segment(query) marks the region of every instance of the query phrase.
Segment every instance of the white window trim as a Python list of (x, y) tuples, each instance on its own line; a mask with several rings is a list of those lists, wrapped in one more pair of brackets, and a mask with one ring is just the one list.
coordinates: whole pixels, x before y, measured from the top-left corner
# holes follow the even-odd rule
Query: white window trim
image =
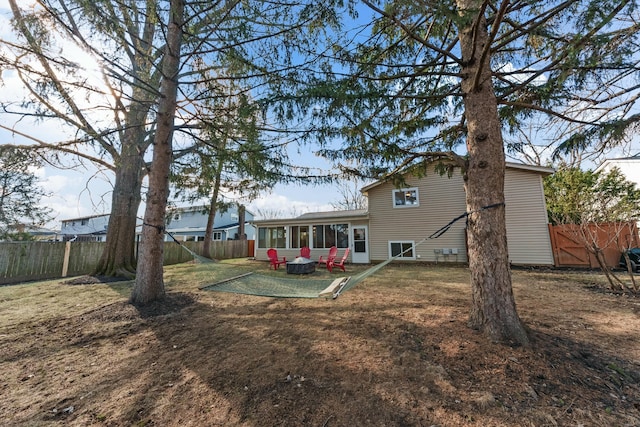
[[(419, 207), (420, 204), (419, 199), (419, 192), (417, 187), (407, 187), (409, 188), (393, 189), (392, 192), (392, 203), (394, 208), (408, 208)], [(410, 191), (415, 191), (416, 197), (416, 203), (414, 204), (404, 204), (400, 205), (396, 204), (396, 193), (400, 192), (405, 193)]]
[(412, 256), (408, 256), (404, 255), (397, 258), (397, 259), (402, 260), (415, 260), (416, 258), (416, 248), (415, 241), (410, 241), (407, 240), (403, 241), (388, 241), (388, 256), (390, 260), (393, 257), (392, 252), (392, 244), (411, 244), (412, 251), (411, 251), (413, 255)]

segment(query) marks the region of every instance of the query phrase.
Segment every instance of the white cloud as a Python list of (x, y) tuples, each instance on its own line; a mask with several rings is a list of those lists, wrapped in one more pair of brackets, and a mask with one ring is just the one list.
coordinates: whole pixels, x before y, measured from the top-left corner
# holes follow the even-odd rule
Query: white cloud
[(333, 209), (330, 204), (322, 200), (314, 201), (307, 201), (295, 200), (288, 196), (282, 194), (272, 193), (255, 200), (248, 204), (248, 209), (261, 219), (266, 219), (261, 217), (264, 216), (282, 218), (291, 218), (309, 212), (331, 211)]

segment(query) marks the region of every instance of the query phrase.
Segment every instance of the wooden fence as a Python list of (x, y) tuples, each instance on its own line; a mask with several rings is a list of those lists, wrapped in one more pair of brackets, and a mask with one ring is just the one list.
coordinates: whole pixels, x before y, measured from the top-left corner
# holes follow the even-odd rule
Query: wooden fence
[[(105, 242), (0, 242), (0, 285), (27, 281), (51, 279), (77, 275), (90, 274), (95, 270), (104, 249)], [(211, 243), (211, 256), (216, 259), (227, 259), (254, 256), (250, 251), (253, 241), (233, 240), (235, 241), (217, 241)], [(173, 242), (165, 242), (164, 249), (164, 265), (168, 265), (191, 261), (193, 257), (185, 248)], [(184, 242), (184, 246), (197, 254), (202, 254), (204, 246), (204, 242)]]
[(623, 248), (639, 247), (638, 230), (634, 221), (628, 223), (611, 223), (580, 225), (569, 224), (559, 225), (549, 225), (549, 229), (554, 257), (556, 267), (580, 267), (595, 268), (600, 266), (593, 254), (589, 252), (585, 246), (587, 242), (595, 242), (603, 251), (606, 264), (610, 267), (617, 267)]

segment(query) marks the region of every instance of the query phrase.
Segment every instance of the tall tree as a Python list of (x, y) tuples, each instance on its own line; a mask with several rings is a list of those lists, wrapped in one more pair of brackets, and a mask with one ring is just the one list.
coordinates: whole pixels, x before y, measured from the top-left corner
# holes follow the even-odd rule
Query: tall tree
[[(0, 62), (4, 68), (15, 70), (27, 91), (27, 98), (3, 104), (3, 114), (16, 117), (14, 126), (1, 126), (30, 140), (29, 149), (50, 152), (49, 157), (71, 156), (92, 162), (95, 166), (111, 171), (114, 175), (110, 218), (106, 237), (107, 243), (96, 273), (107, 275), (132, 276), (135, 271), (134, 249), (137, 212), (141, 201), (141, 188), (146, 169), (144, 154), (151, 141), (153, 124), (149, 117), (158, 97), (159, 74), (156, 67), (159, 56), (156, 19), (158, 14), (155, 0), (115, 2), (104, 0), (89, 2), (73, 0), (40, 0), (34, 8), (19, 8), (17, 0), (10, 0), (17, 41), (2, 40)], [(31, 129), (20, 130), (21, 121), (30, 118), (58, 123), (73, 136), (67, 140), (43, 140), (34, 136)], [(97, 71), (95, 78), (90, 78), (93, 68), (85, 62), (93, 63)], [(80, 63), (79, 56), (84, 56), (85, 63)]]
[[(153, 162), (149, 177), (149, 190), (143, 228), (142, 249), (131, 300), (135, 304), (144, 304), (163, 297), (162, 261), (164, 217), (169, 191), (168, 175), (171, 158), (165, 151), (174, 145), (173, 130), (196, 140), (201, 140), (192, 130), (200, 128), (201, 121), (195, 113), (193, 106), (201, 103), (208, 98), (208, 90), (201, 90), (203, 71), (218, 71), (216, 79), (226, 80), (218, 70), (231, 70), (230, 74), (240, 81), (241, 90), (257, 98), (266, 95), (265, 86), (279, 86), (295, 77), (290, 76), (293, 58), (292, 50), (305, 51), (313, 42), (310, 38), (297, 40), (303, 28), (318, 28), (330, 18), (324, 16), (325, 6), (316, 4), (241, 2), (211, 3), (195, 1), (181, 4), (171, 0), (171, 22), (175, 25), (176, 8), (182, 10), (182, 30), (184, 52), (180, 56), (180, 49), (170, 48), (169, 52), (178, 56), (163, 64), (163, 89), (159, 107), (158, 122), (154, 144)], [(180, 122), (170, 133), (165, 125), (177, 113), (180, 117)], [(177, 138), (176, 148), (182, 155), (195, 150), (181, 147), (184, 138)], [(287, 134), (288, 130), (269, 130), (275, 134)], [(315, 177), (297, 176), (292, 179), (309, 179)], [(172, 38), (166, 44), (171, 45), (177, 41)], [(265, 112), (262, 117), (265, 122), (269, 113)], [(256, 157), (252, 156), (248, 162), (256, 162)], [(296, 40), (295, 46), (291, 47), (291, 40)], [(178, 86), (181, 98), (177, 101)], [(282, 174), (283, 179), (293, 178)], [(291, 141), (278, 142), (285, 145)], [(168, 34), (176, 36), (171, 30)]]
[(164, 219), (169, 191), (169, 178), (172, 155), (172, 146), (178, 87), (178, 76), (180, 68), (185, 6), (184, 0), (171, 0), (167, 26), (167, 41), (162, 64), (162, 78), (157, 117), (157, 129), (154, 136), (152, 165), (149, 175), (149, 187), (142, 231), (141, 247), (135, 284), (129, 301), (140, 306), (164, 296), (163, 265)]
[[(7, 120), (0, 127), (29, 139), (33, 149), (50, 150), (87, 160), (113, 172), (112, 210), (107, 235), (107, 245), (97, 272), (101, 274), (131, 276), (135, 270), (134, 247), (136, 216), (141, 200), (140, 191), (148, 166), (145, 161), (145, 154), (154, 137), (156, 108), (160, 95), (160, 70), (165, 44), (167, 0), (100, 0), (89, 2), (82, 0), (39, 0), (33, 8), (10, 0), (18, 40), (1, 40), (0, 66), (17, 72), (28, 93), (26, 99), (5, 103), (0, 114), (16, 116), (11, 125)], [(243, 82), (243, 91), (259, 96), (265, 82), (278, 83), (284, 74), (291, 73), (289, 46), (304, 25), (320, 28), (322, 6), (292, 3), (236, 2), (211, 2), (189, 1), (185, 6), (188, 12), (185, 35), (185, 53), (181, 69), (178, 111), (181, 118), (176, 129), (181, 135), (176, 148), (180, 154), (188, 153), (183, 141), (198, 141), (190, 136), (199, 128), (192, 106), (204, 102), (209, 94), (201, 89), (205, 80), (203, 70), (213, 74), (233, 69), (233, 78)], [(45, 121), (55, 121), (72, 135), (67, 140), (45, 141), (37, 138), (29, 129), (21, 128), (21, 123), (32, 117)], [(97, 69), (98, 79), (92, 79), (93, 68)], [(85, 64), (88, 58), (95, 66)]]
[(51, 210), (40, 205), (41, 197), (48, 195), (38, 183), (38, 179), (29, 168), (40, 164), (28, 153), (8, 147), (0, 146), (0, 240), (6, 238), (13, 226), (20, 224), (41, 225), (50, 219)]
[[(408, 2), (363, 0), (374, 19), (357, 21), (350, 31), (334, 42), (323, 69), (325, 74), (312, 79), (302, 107), (315, 109), (313, 118), (326, 146), (322, 153), (332, 160), (357, 162), (352, 172), (370, 177), (394, 180), (400, 172), (426, 173), (425, 162), (440, 162), (442, 171), (459, 166), (464, 172), (467, 208), (469, 215), (468, 238), (472, 294), (469, 325), (482, 331), (492, 340), (527, 344), (529, 340), (516, 309), (511, 287), (505, 225), (504, 182), (505, 159), (503, 135), (519, 132), (533, 114), (546, 118), (548, 127), (570, 124), (556, 150), (579, 150), (590, 145), (602, 149), (626, 141), (640, 117), (635, 110), (640, 87), (634, 80), (640, 60), (638, 38), (638, 12), (635, 2), (583, 0), (537, 2), (522, 0), (483, 1), (472, 0)], [(335, 144), (337, 134), (344, 138), (344, 144)]]
[(266, 140), (267, 136), (262, 117), (261, 107), (232, 82), (221, 82), (215, 79), (205, 79), (206, 90), (212, 93), (199, 109), (198, 115), (201, 122), (197, 144), (185, 155), (175, 161), (172, 174), (172, 181), (176, 189), (176, 196), (185, 201), (193, 202), (204, 199), (208, 201), (207, 220), (204, 238), (203, 256), (210, 257), (210, 250), (213, 239), (214, 217), (220, 209), (227, 210), (229, 203), (221, 199), (249, 201), (279, 181), (293, 180), (296, 171), (283, 161), (287, 156), (282, 144), (269, 144)]

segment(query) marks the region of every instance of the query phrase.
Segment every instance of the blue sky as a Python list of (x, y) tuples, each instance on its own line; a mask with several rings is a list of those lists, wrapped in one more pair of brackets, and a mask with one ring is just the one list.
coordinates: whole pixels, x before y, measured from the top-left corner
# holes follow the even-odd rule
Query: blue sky
[[(58, 229), (62, 219), (108, 213), (110, 209), (112, 174), (108, 171), (101, 171), (87, 161), (83, 165), (64, 170), (47, 166), (33, 171), (39, 178), (42, 187), (52, 195), (42, 200), (42, 204), (52, 209), (56, 219), (47, 225)], [(257, 199), (247, 203), (248, 209), (256, 213), (257, 211), (276, 212), (286, 215), (300, 214), (308, 211), (331, 210), (331, 202), (339, 199), (335, 187), (323, 186), (276, 185), (270, 192), (265, 192)], [(25, 120), (17, 122), (15, 119), (9, 120), (5, 117), (2, 124), (13, 128), (47, 142), (64, 141), (72, 135), (70, 129), (66, 133), (55, 124)], [(292, 162), (301, 166), (311, 166), (328, 170), (332, 165), (314, 155), (308, 147), (291, 147), (290, 152)], [(21, 84), (16, 73), (4, 70), (2, 74), (2, 88), (0, 95), (1, 100), (19, 100), (22, 96)], [(11, 15), (10, 8), (7, 0), (0, 0), (0, 38), (11, 38), (9, 19)], [(15, 133), (0, 128), (0, 143), (8, 143), (15, 144), (28, 143), (28, 140)], [(140, 215), (145, 211), (142, 205)], [(177, 202), (178, 207), (184, 203)]]
[[(48, 226), (59, 227), (60, 221), (64, 219), (107, 213), (110, 209), (112, 173), (98, 170), (94, 165), (87, 163), (72, 169), (64, 170), (48, 167), (44, 167), (34, 171), (40, 179), (42, 187), (52, 194), (41, 202), (52, 209), (56, 218)], [(324, 186), (276, 185), (271, 192), (263, 193), (258, 199), (246, 203), (249, 209), (256, 214), (260, 211), (275, 212), (285, 216), (291, 216), (311, 211), (332, 210), (331, 203), (338, 201), (340, 197), (336, 186), (322, 185)], [(4, 117), (2, 125), (10, 126), (43, 140), (53, 142), (67, 139), (71, 133), (66, 133), (57, 126), (45, 122), (37, 123), (24, 120), (17, 123), (8, 123)], [(302, 166), (311, 166), (327, 170), (331, 167), (329, 163), (313, 154), (311, 146), (290, 148), (291, 162)], [(21, 99), (22, 94), (17, 76), (8, 71), (3, 71), (0, 98), (4, 100), (16, 100)], [(10, 10), (7, 0), (0, 0), (0, 37), (4, 38), (9, 37), (9, 22)], [(0, 128), (0, 143), (25, 143), (26, 139)], [(635, 149), (631, 147), (631, 154), (638, 152), (638, 143), (634, 141)], [(610, 157), (628, 154), (628, 153), (610, 153)], [(21, 6), (30, 0), (21, 0)], [(178, 202), (178, 207), (185, 204)], [(142, 206), (139, 215), (143, 214)]]

